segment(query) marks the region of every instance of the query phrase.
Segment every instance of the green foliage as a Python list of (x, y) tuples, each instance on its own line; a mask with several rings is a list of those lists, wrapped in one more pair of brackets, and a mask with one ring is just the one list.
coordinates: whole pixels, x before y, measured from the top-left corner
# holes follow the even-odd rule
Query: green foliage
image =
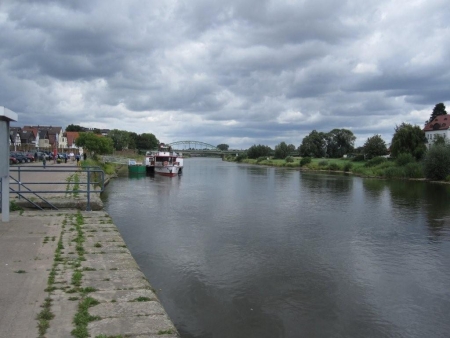
[(447, 115), (446, 108), (444, 104), (445, 103), (439, 103), (437, 104), (436, 104), (430, 116), (429, 122), (433, 121), (437, 116), (443, 115)]
[(321, 166), (327, 166), (328, 165), (328, 161), (324, 160), (322, 160), (318, 162), (318, 165)]
[(423, 168), (422, 164), (415, 162), (412, 162), (408, 163), (404, 166), (405, 176), (407, 178), (420, 178), (424, 177)]
[(217, 148), (223, 151), (227, 151), (229, 149), (229, 145), (225, 144), (221, 144), (217, 145)]
[(350, 172), (353, 166), (354, 165), (350, 162), (348, 162), (344, 164), (343, 170), (346, 172)]
[(113, 152), (113, 146), (112, 139), (107, 137), (103, 137), (89, 132), (83, 132), (79, 134), (79, 137), (74, 141), (78, 147), (82, 147), (92, 155), (90, 156), (106, 154), (109, 154)]
[(23, 211), (24, 209), (18, 205), (17, 204), (14, 200), (10, 200), (10, 205), (9, 203), (10, 211)]
[(154, 134), (150, 133), (144, 133), (139, 135), (138, 134), (136, 141), (136, 147), (139, 149), (144, 149), (149, 150), (158, 148), (160, 142), (159, 141), (155, 136)]
[(291, 156), (289, 156), (285, 158), (286, 163), (293, 163), (294, 162), (294, 158)]
[(275, 145), (275, 150), (274, 157), (278, 159), (282, 159), (286, 158), (289, 154), (290, 152), (288, 146), (285, 142), (281, 142), (281, 143), (276, 146)]
[(370, 160), (369, 160), (363, 165), (366, 167), (371, 167), (379, 165), (382, 163), (387, 161), (386, 158), (382, 157), (375, 157)]
[(267, 157), (262, 156), (257, 159), (257, 163), (259, 163), (263, 161), (266, 161), (267, 159)]
[(450, 173), (450, 145), (433, 145), (427, 152), (424, 158), (423, 163), (424, 174), (426, 178), (434, 180), (444, 180)]
[(435, 134), (435, 137), (432, 142), (433, 142), (433, 145), (445, 145), (447, 143), (445, 137), (441, 136), (443, 135)]
[(247, 154), (245, 153), (241, 153), (237, 156), (236, 157), (235, 161), (238, 162), (240, 162), (247, 158)]
[(303, 166), (308, 164), (311, 163), (312, 159), (311, 157), (304, 157), (302, 158), (301, 158), (300, 162), (300, 166)]
[(354, 148), (354, 142), (356, 138), (353, 133), (349, 130), (345, 129), (334, 129), (326, 135), (327, 141), (327, 147), (326, 152), (329, 158), (340, 158), (347, 154), (352, 152)]
[(417, 160), (421, 159), (426, 151), (426, 140), (424, 131), (418, 126), (412, 126), (411, 124), (403, 123), (401, 125), (396, 127), (394, 135), (392, 139), (391, 146), (391, 152), (392, 156), (396, 157), (402, 153), (411, 153)]
[(79, 132), (83, 131), (83, 128), (82, 127), (78, 125), (71, 124), (66, 127), (65, 131), (72, 132)]
[(335, 162), (331, 162), (328, 167), (329, 170), (336, 171), (340, 170), (340, 166), (336, 163)]
[[(382, 139), (380, 135), (375, 135), (369, 138), (368, 138), (363, 147), (365, 156), (369, 159), (374, 157), (386, 155), (388, 153), (385, 141)], [(364, 160), (364, 155), (363, 158)]]
[(355, 156), (352, 160), (354, 162), (361, 162), (365, 160), (365, 158), (363, 154), (359, 154)]
[(326, 142), (327, 137), (325, 133), (321, 132), (318, 132), (314, 129), (310, 134), (303, 139), (299, 149), (300, 156), (305, 157), (313, 157), (320, 158), (325, 156), (326, 154), (327, 140)]
[(401, 153), (403, 154), (399, 154), (396, 159), (396, 164), (399, 166), (404, 166), (408, 164), (408, 163), (412, 163), (416, 162), (414, 156), (413, 156), (409, 153)]
[(125, 149), (130, 148), (130, 143), (131, 139), (130, 134), (132, 133), (123, 130), (119, 130), (115, 129), (109, 132), (107, 137), (111, 138), (113, 142), (113, 145), (114, 149), (119, 151)]
[(272, 151), (272, 150), (270, 147), (262, 145), (253, 145), (247, 150), (247, 154), (248, 158), (252, 159), (256, 159), (260, 157), (268, 157)]

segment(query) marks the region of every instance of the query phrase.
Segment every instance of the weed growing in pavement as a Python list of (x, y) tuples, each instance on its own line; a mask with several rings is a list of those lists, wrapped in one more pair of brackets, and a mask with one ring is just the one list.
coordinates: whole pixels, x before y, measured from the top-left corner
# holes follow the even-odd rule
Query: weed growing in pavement
[(99, 304), (99, 301), (91, 297), (86, 297), (79, 303), (78, 307), (78, 311), (75, 315), (74, 319), (75, 329), (71, 332), (74, 337), (78, 338), (82, 338), (89, 337), (87, 327), (89, 322), (101, 319), (100, 317), (96, 316), (91, 316), (89, 313), (89, 308)]
[(51, 305), (52, 299), (48, 296), (45, 300), (44, 304), (41, 307), (44, 309), (37, 315), (36, 319), (38, 320), (38, 325), (39, 337), (44, 337), (47, 330), (50, 325), (49, 321), (54, 318), (54, 314), (51, 311)]

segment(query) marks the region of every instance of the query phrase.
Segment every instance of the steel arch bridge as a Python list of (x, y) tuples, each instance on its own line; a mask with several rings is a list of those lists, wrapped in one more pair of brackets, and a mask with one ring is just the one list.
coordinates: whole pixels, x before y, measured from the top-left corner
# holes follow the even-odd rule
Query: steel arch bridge
[(219, 151), (221, 150), (212, 145), (203, 142), (197, 141), (178, 141), (168, 144), (175, 150), (179, 150), (177, 151), (184, 150), (184, 151), (191, 150), (204, 150), (215, 151)]

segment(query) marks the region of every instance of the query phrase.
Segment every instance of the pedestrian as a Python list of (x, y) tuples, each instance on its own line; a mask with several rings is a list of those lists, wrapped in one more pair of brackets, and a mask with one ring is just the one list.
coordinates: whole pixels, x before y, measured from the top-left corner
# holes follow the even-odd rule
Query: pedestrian
[(36, 163), (38, 160), (38, 155), (36, 151), (34, 155), (35, 161)]
[(47, 157), (43, 156), (43, 167), (45, 170), (46, 166), (46, 158)]
[(80, 166), (80, 156), (78, 153), (76, 156), (77, 166)]

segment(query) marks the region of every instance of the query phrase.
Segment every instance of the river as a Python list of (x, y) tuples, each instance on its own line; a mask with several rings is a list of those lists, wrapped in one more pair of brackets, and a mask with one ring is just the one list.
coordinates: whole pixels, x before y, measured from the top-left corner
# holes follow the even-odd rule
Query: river
[(149, 280), (183, 338), (346, 337), (449, 337), (450, 330), (450, 186), (413, 181), (388, 181), (335, 174), (302, 172), (295, 170), (232, 163), (210, 158), (186, 158), (183, 176), (172, 178), (159, 176), (118, 178), (111, 181), (103, 195), (106, 210), (110, 214), (134, 257)]

